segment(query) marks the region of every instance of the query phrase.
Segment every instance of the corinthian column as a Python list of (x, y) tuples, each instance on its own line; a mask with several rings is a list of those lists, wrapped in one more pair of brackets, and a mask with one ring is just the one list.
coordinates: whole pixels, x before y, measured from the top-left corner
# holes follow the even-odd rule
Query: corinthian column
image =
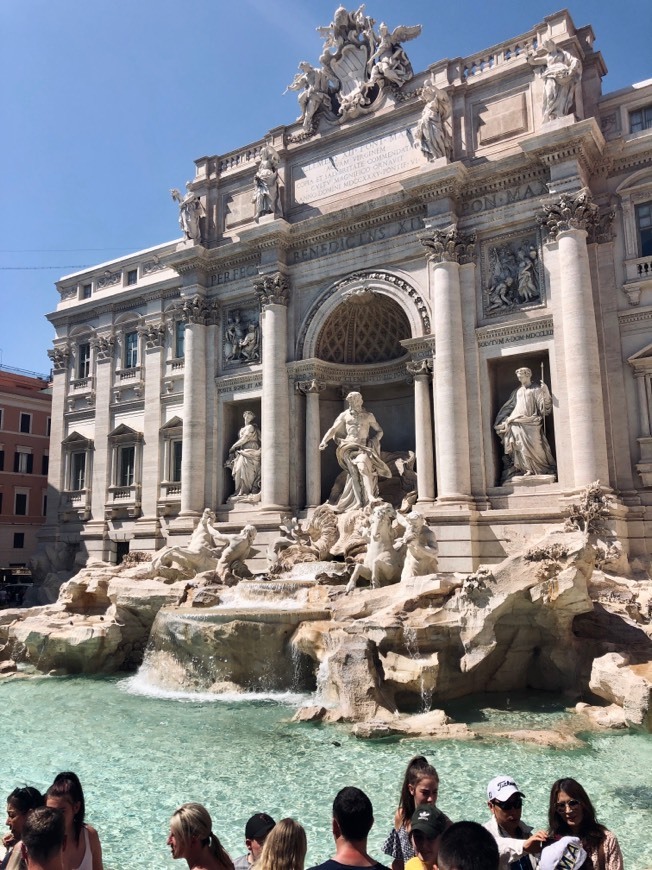
[(181, 505), (180, 516), (200, 516), (206, 505), (205, 488), (206, 414), (206, 325), (210, 315), (210, 306), (203, 296), (195, 295), (185, 299), (179, 306), (180, 317), (186, 324), (185, 337), (183, 420), (183, 438), (181, 472)]
[(433, 365), (429, 359), (407, 363), (407, 369), (414, 379), (414, 396), (417, 482), (418, 503), (433, 502), (435, 497), (434, 476), (434, 464), (432, 426), (432, 416), (430, 396), (430, 373)]
[(286, 278), (278, 272), (271, 275), (262, 276), (253, 283), (261, 305), (262, 357), (262, 375), (263, 393), (261, 415), (261, 508), (269, 510), (286, 510), (289, 500), (289, 394), (287, 368), (287, 309), (289, 290)]
[(455, 225), (446, 230), (435, 230), (431, 236), (421, 238), (422, 243), (429, 251), (428, 257), (433, 269), (435, 357), (434, 362), (435, 386), (435, 426), (436, 434), (438, 502), (468, 504), (471, 500), (471, 486), (467, 399), (460, 279), (460, 264), (471, 262), (474, 254), (475, 236), (460, 233)]
[(563, 194), (552, 204), (544, 205), (544, 213), (537, 218), (548, 234), (548, 250), (556, 244), (558, 248), (558, 278), (559, 304), (555, 306), (556, 319), (554, 331), (562, 333), (563, 340), (567, 411), (570, 433), (573, 483), (574, 488), (581, 488), (599, 479), (604, 485), (609, 485), (609, 478), (597, 330), (587, 245), (587, 232), (597, 220), (597, 207), (591, 200), (587, 188), (573, 194)]
[(320, 412), (319, 393), (325, 389), (325, 385), (314, 379), (310, 381), (303, 381), (296, 384), (297, 390), (306, 396), (305, 460), (306, 482), (306, 507), (315, 507), (321, 503), (321, 458), (319, 447), (321, 437), (320, 432)]

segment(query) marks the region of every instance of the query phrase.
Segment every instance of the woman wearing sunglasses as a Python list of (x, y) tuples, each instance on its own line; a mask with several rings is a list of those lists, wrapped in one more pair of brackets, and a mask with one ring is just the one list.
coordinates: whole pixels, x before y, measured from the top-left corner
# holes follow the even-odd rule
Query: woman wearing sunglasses
[(505, 774), (492, 779), (487, 788), (488, 806), (492, 814), (492, 819), (483, 826), (492, 834), (498, 846), (500, 859), (499, 870), (532, 870), (537, 864), (530, 861), (530, 856), (538, 856), (547, 837), (545, 830), (532, 833), (532, 828), (521, 821), (522, 804), (524, 796), (513, 779)]
[(567, 836), (574, 836), (579, 838), (588, 857), (585, 867), (591, 867), (595, 870), (623, 870), (623, 858), (617, 839), (614, 834), (597, 822), (594, 808), (588, 795), (580, 783), (570, 777), (555, 781), (551, 790), (549, 810), (550, 835), (555, 838)]

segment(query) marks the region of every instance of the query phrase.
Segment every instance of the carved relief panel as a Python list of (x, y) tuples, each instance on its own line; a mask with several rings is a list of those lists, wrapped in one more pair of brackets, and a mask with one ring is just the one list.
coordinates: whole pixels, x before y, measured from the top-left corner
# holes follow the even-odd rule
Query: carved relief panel
[(262, 358), (260, 315), (260, 310), (258, 306), (253, 305), (246, 307), (235, 307), (227, 310), (223, 319), (223, 364), (228, 367), (233, 367), (260, 363)]
[(484, 317), (504, 316), (517, 310), (541, 307), (545, 305), (545, 287), (540, 234), (535, 231), (520, 233), (512, 233), (482, 243), (481, 250), (482, 311)]

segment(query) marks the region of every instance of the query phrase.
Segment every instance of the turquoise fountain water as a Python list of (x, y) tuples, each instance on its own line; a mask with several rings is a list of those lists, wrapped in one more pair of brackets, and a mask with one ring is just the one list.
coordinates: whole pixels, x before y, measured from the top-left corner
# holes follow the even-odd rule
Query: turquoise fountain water
[[(586, 748), (575, 750), (548, 750), (511, 741), (429, 742), (421, 740), (361, 742), (342, 729), (289, 723), (294, 707), (307, 699), (296, 696), (230, 697), (166, 695), (152, 691), (140, 676), (121, 680), (44, 678), (3, 683), (0, 722), (3, 761), (0, 788), (6, 796), (16, 785), (28, 783), (44, 789), (59, 770), (72, 769), (79, 773), (87, 794), (87, 819), (100, 830), (107, 870), (178, 868), (165, 844), (169, 816), (180, 803), (196, 799), (208, 805), (216, 830), (233, 857), (243, 853), (243, 826), (250, 813), (264, 809), (276, 818), (291, 815), (306, 827), (309, 845), (308, 867), (331, 853), (330, 808), (335, 792), (346, 784), (357, 784), (372, 797), (377, 822), (370, 839), (370, 852), (381, 858), (380, 846), (392, 820), (404, 767), (411, 754), (424, 753), (434, 762), (442, 777), (439, 804), (453, 819), (485, 820), (485, 786), (496, 773), (512, 773), (526, 794), (524, 820), (544, 826), (548, 788), (558, 776), (573, 775), (583, 783), (594, 800), (601, 820), (616, 832), (623, 848), (627, 870), (652, 868), (652, 737), (643, 734), (592, 735)], [(515, 699), (498, 709), (498, 700), (480, 699), (484, 707), (461, 703), (453, 713), (471, 725), (544, 728), (564, 718), (563, 705), (540, 695), (527, 698), (527, 712)]]

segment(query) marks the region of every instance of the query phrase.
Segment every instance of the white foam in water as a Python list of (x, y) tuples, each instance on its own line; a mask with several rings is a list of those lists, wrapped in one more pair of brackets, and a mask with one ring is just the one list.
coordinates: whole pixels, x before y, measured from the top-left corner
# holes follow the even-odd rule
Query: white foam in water
[(306, 694), (288, 691), (257, 691), (216, 693), (173, 689), (163, 687), (151, 682), (146, 669), (141, 668), (137, 674), (119, 681), (117, 685), (119, 689), (133, 695), (191, 703), (249, 703), (253, 701), (268, 701), (291, 706), (301, 706), (306, 704), (310, 697)]

